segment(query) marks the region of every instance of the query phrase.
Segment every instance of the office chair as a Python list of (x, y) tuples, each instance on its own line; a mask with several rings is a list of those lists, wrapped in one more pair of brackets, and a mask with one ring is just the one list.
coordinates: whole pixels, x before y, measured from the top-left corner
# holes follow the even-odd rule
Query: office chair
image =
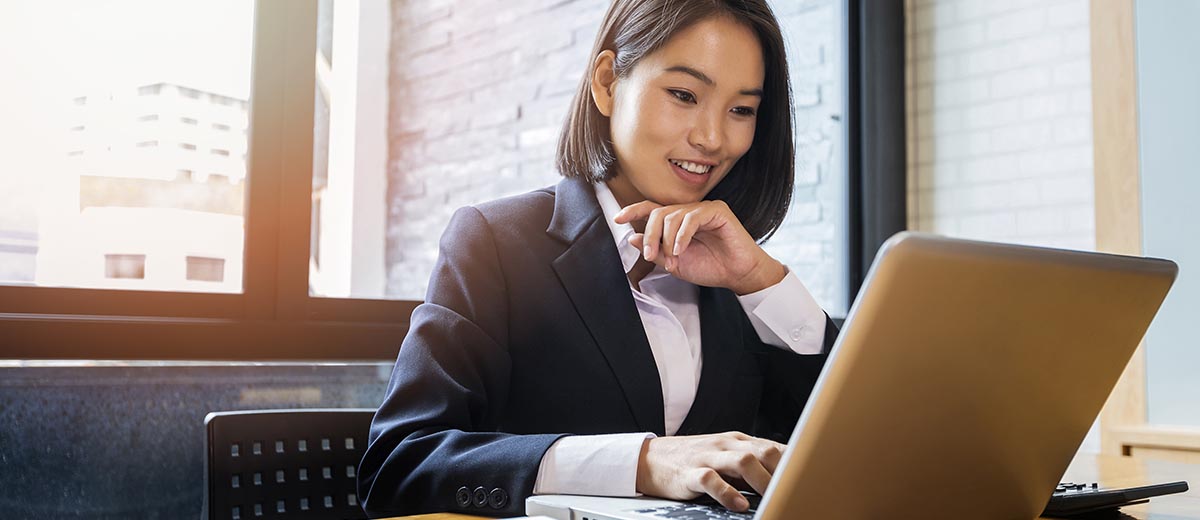
[(204, 519), (213, 520), (246, 520), (260, 518), (327, 519), (366, 518), (357, 497), (357, 468), (365, 445), (374, 409), (296, 409), (217, 412), (206, 415)]

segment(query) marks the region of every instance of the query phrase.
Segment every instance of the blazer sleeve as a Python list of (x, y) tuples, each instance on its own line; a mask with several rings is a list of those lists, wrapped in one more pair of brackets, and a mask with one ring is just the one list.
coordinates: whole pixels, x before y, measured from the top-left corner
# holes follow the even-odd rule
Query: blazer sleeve
[(389, 383), (385, 398), (373, 420), (358, 479), (359, 494), (365, 511), (371, 516), (394, 516), (438, 512), (454, 512), (478, 515), (514, 516), (524, 514), (523, 498), (532, 494), (541, 457), (560, 435), (515, 435), (496, 431), (509, 385), (510, 363), (506, 345), (508, 296), (496, 246), (488, 222), (476, 208), (467, 207), (456, 212), (441, 239), (439, 258), (430, 280), (426, 301), (414, 310)]
[(758, 342), (764, 354), (760, 366), (764, 374), (764, 385), (754, 435), (787, 444), (799, 418), (812, 392), (816, 381), (827, 359), (839, 332), (837, 326), (826, 313), (826, 324), (821, 355), (802, 355), (763, 343), (748, 321), (742, 329), (748, 332), (746, 343)]

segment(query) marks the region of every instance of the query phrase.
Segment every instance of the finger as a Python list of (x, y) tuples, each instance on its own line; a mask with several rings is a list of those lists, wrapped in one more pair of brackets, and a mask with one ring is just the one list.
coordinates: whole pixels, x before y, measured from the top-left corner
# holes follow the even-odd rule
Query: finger
[(629, 244), (636, 248), (641, 249), (643, 246), (643, 235), (640, 233), (635, 233), (629, 236)]
[(740, 491), (750, 492), (754, 491), (752, 487), (744, 480), (739, 478), (735, 478), (724, 476), (723, 478), (731, 485)]
[(674, 244), (672, 248), (672, 254), (676, 256), (684, 254), (694, 235), (699, 229), (703, 215), (698, 214), (703, 210), (694, 210), (687, 213), (682, 220), (675, 234)]
[(739, 431), (730, 431), (719, 434), (719, 435), (739, 441), (752, 441), (759, 439)]
[(726, 460), (723, 465), (725, 469), (724, 473), (740, 478), (746, 482), (752, 489), (761, 495), (765, 494), (771, 479), (771, 474), (754, 453), (748, 452), (729, 451), (723, 453)]
[(765, 468), (773, 475), (777, 468), (779, 463), (782, 459), (783, 454), (787, 446), (773, 441), (765, 441), (766, 445), (761, 447), (757, 455)]
[[(644, 235), (639, 233), (630, 235), (629, 242), (633, 247), (644, 250), (645, 244)], [(664, 254), (665, 255), (658, 255), (651, 263), (661, 266), (670, 272), (671, 266), (668, 262), (669, 256)]]
[(651, 210), (646, 220), (646, 225), (643, 234), (643, 256), (648, 261), (654, 261), (657, 255), (661, 238), (662, 222), (665, 212), (662, 207)]
[(648, 217), (651, 211), (662, 206), (650, 200), (646, 200), (638, 203), (632, 204), (621, 209), (614, 218), (614, 223), (622, 224), (644, 219)]
[(727, 509), (740, 512), (748, 509), (750, 503), (734, 487), (727, 482), (713, 468), (697, 468), (692, 471), (689, 486), (690, 491), (702, 493), (709, 495)]
[(677, 256), (675, 250), (677, 234), (683, 221), (688, 212), (682, 209), (677, 209), (666, 214), (663, 219), (662, 240), (662, 246), (661, 250), (666, 255)]
[(751, 453), (755, 455), (769, 473), (774, 474), (787, 446), (771, 440), (753, 437), (739, 432), (730, 432), (736, 437), (737, 441), (723, 448), (728, 451)]

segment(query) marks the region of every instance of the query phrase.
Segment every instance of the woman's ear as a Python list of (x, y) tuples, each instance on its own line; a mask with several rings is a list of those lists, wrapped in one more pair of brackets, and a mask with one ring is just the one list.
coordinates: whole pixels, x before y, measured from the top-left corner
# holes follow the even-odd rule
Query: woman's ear
[(611, 117), (616, 81), (616, 74), (614, 69), (615, 53), (610, 50), (603, 50), (594, 61), (594, 69), (591, 75), (591, 90), (593, 100), (599, 112), (606, 117)]

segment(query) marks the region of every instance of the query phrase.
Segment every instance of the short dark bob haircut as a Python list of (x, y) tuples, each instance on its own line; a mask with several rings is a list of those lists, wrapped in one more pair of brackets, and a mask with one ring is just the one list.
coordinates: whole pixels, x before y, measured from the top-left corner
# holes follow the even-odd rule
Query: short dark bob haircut
[(752, 237), (761, 242), (770, 237), (782, 223), (791, 201), (794, 174), (793, 113), (784, 44), (778, 22), (765, 0), (614, 0), (604, 18), (592, 50), (588, 68), (581, 81), (559, 138), (556, 161), (562, 176), (583, 178), (593, 182), (611, 179), (615, 174), (615, 157), (609, 129), (609, 119), (599, 112), (592, 99), (590, 87), (596, 56), (604, 50), (612, 50), (616, 56), (614, 67), (617, 77), (626, 77), (642, 58), (664, 46), (674, 35), (700, 21), (716, 16), (726, 16), (755, 32), (762, 48), (765, 71), (762, 100), (758, 111), (754, 142), (726, 176), (705, 198), (726, 202)]

